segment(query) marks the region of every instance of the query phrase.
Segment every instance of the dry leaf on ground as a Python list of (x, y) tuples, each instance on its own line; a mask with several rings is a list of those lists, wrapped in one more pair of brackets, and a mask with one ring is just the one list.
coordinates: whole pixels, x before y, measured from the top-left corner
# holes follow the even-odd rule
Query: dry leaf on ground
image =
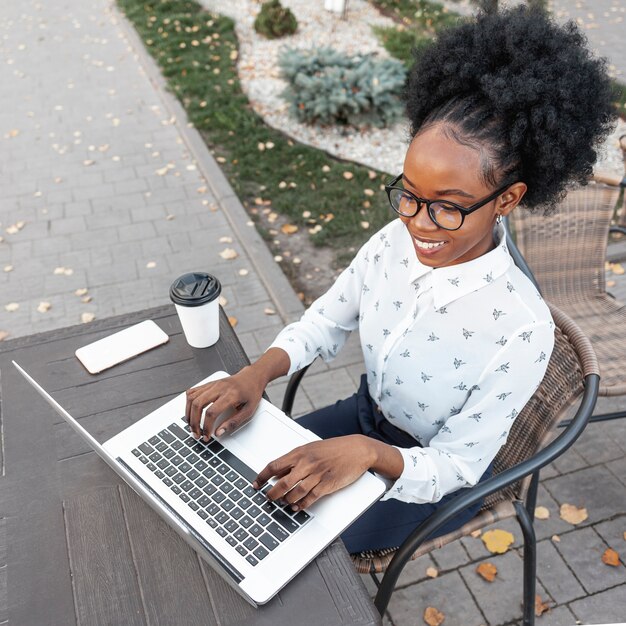
[(438, 570), (436, 568), (432, 567), (428, 567), (426, 570), (426, 575), (430, 578), (436, 578), (439, 574)]
[(626, 271), (621, 264), (617, 263), (614, 263), (611, 268), (613, 273), (617, 275), (623, 275)]
[(233, 239), (229, 236), (222, 236), (224, 237), (220, 237), (219, 242), (220, 243), (232, 243)]
[(219, 297), (218, 301), (220, 306), (224, 307), (227, 305), (228, 301), (224, 296), (219, 296)]
[(482, 535), (482, 531), (481, 529), (477, 529), (477, 530), (471, 532), (470, 534), (473, 538), (477, 538), (481, 536)]
[(355, 175), (351, 172), (347, 171), (343, 173), (343, 175), (344, 179), (349, 180), (351, 180), (354, 176)]
[(156, 266), (157, 265), (156, 262), (152, 261), (148, 262), (146, 265), (147, 270), (148, 269), (154, 269)]
[(88, 292), (88, 289), (86, 288), (80, 288), (75, 290), (75, 295), (81, 297), (81, 296), (85, 296)]
[(267, 307), (265, 308), (264, 309), (264, 314), (269, 315), (275, 315), (276, 313), (276, 311), (272, 308)]
[(228, 319), (229, 322), (232, 328), (236, 327), (238, 320), (237, 318), (233, 316), (229, 316)]
[(0, 341), (2, 341), (8, 337), (9, 335), (10, 334), (6, 331), (0, 331)]
[(537, 519), (544, 520), (549, 518), (550, 517), (550, 513), (548, 509), (547, 508), (542, 506), (539, 506), (535, 508), (535, 518)]
[(8, 273), (9, 272), (13, 271), (14, 267), (13, 265), (6, 265), (4, 268), (4, 272)]
[(293, 224), (283, 224), (280, 229), (282, 233), (287, 234), (293, 234), (297, 232), (299, 227)]
[(477, 566), (476, 571), (482, 578), (489, 582), (493, 582), (497, 574), (497, 570), (496, 566), (488, 562), (484, 562)]
[(88, 323), (94, 320), (95, 318), (95, 314), (91, 312), (83, 312), (81, 315), (81, 322), (84, 323)]
[(494, 529), (488, 531), (481, 536), (481, 538), (488, 550), (492, 553), (501, 554), (506, 552), (514, 541), (514, 537), (510, 532), (499, 529)]
[(370, 225), (370, 223), (366, 221), (361, 221), (360, 224), (361, 227), (365, 230), (369, 229)]
[(554, 534), (551, 538), (552, 541), (557, 543), (561, 541), (560, 536), (556, 534)]
[(40, 302), (37, 308), (37, 312), (43, 313), (47, 312), (51, 307), (52, 306), (50, 302), (47, 302), (44, 301)]
[(427, 607), (424, 612), (424, 622), (429, 626), (439, 626), (443, 623), (445, 619), (445, 615), (434, 607)]
[(244, 268), (243, 268), (239, 270), (238, 273), (241, 276), (245, 276), (249, 274), (249, 270)]
[(19, 308), (19, 304), (14, 302), (8, 304), (4, 307), (6, 311), (10, 312), (14, 312), (18, 310)]
[(219, 256), (225, 260), (232, 260), (238, 257), (239, 256), (237, 252), (233, 249), (229, 248), (225, 248), (221, 253), (220, 251)]
[(618, 567), (620, 564), (619, 554), (614, 550), (608, 547), (603, 554), (601, 558), (603, 562), (607, 565), (613, 566), (614, 567)]
[(560, 508), (560, 517), (565, 521), (573, 525), (579, 524), (588, 518), (588, 514), (586, 508), (583, 507), (579, 508), (574, 505), (564, 503)]
[(546, 603), (542, 601), (541, 597), (537, 594), (535, 597), (535, 616), (539, 617), (545, 612), (550, 610), (550, 606)]

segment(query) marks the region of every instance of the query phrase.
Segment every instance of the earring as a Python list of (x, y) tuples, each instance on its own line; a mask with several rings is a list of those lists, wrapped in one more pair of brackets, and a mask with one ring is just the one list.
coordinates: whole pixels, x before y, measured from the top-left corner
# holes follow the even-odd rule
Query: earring
[(502, 220), (502, 215), (500, 214), (498, 214), (496, 220), (496, 224), (501, 224)]

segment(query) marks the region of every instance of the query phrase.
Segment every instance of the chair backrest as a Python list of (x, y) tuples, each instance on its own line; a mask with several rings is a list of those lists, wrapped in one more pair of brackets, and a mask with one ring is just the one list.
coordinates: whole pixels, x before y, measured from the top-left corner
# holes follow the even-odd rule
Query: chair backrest
[(587, 186), (571, 190), (553, 213), (546, 216), (542, 211), (531, 212), (521, 207), (510, 213), (509, 222), (517, 245), (541, 287), (543, 296), (552, 303), (567, 310), (573, 305), (605, 292), (605, 259), (610, 223), (619, 194), (619, 187), (591, 183)]
[[(555, 307), (551, 306), (552, 315), (555, 322), (555, 346), (549, 361), (546, 373), (540, 385), (515, 421), (505, 445), (501, 448), (494, 461), (494, 474), (499, 473), (531, 457), (552, 439), (560, 422), (570, 417), (584, 386), (584, 376), (598, 371), (597, 361), (590, 342), (571, 319)], [(486, 510), (501, 502), (525, 498), (531, 478), (530, 476), (486, 498), (481, 510)]]

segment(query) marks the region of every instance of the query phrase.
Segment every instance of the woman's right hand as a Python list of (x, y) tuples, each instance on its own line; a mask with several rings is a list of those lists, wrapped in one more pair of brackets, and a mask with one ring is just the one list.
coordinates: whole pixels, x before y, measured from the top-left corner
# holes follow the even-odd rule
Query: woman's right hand
[[(267, 384), (276, 378), (287, 373), (290, 365), (289, 357), (285, 351), (279, 348), (270, 348), (253, 364), (245, 367), (236, 374), (189, 389), (187, 393), (185, 417), (195, 438), (203, 437), (206, 442), (215, 433), (218, 437), (233, 432), (249, 421), (258, 407)], [(204, 418), (202, 431), (200, 426), (203, 413)]]
[[(187, 390), (185, 416), (195, 437), (199, 438), (203, 436), (206, 442), (214, 433), (219, 436), (233, 432), (249, 421), (254, 413), (262, 397), (266, 385), (255, 373), (253, 367), (247, 366), (234, 375), (196, 387)], [(201, 419), (204, 412), (204, 418), (201, 430)], [(220, 417), (227, 411), (226, 416)]]

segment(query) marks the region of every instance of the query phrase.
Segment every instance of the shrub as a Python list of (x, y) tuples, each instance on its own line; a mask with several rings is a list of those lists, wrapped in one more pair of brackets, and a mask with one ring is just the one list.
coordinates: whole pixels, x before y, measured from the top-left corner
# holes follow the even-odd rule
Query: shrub
[(386, 126), (397, 120), (405, 112), (401, 98), (406, 80), (406, 71), (402, 63), (394, 59), (377, 59), (372, 55), (347, 57), (330, 48), (322, 48), (317, 50), (303, 51), (291, 49), (284, 50), (279, 57), (279, 65), (289, 84), (282, 96), (289, 102), (292, 113), (301, 121), (308, 123), (329, 124), (342, 124), (356, 126)]
[(297, 22), (296, 18), (290, 9), (282, 6), (279, 0), (270, 0), (262, 5), (261, 9), (254, 22), (254, 27), (256, 31), (267, 38), (272, 39), (278, 38), (295, 33), (297, 29)]

